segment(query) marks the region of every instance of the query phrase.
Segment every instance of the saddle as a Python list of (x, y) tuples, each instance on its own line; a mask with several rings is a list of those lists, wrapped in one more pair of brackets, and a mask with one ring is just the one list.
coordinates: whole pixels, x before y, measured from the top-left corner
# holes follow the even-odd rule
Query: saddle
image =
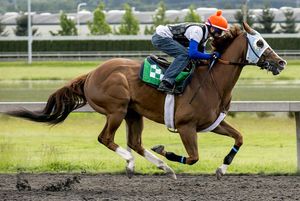
[(161, 67), (166, 69), (170, 66), (171, 62), (170, 62), (164, 58), (162, 57), (161, 57), (151, 54), (149, 57), (156, 63), (161, 66)]
[[(166, 70), (171, 64), (171, 62), (170, 62), (164, 58), (162, 57), (157, 56), (157, 55), (152, 54), (148, 56), (156, 63)], [(198, 66), (205, 64), (201, 61), (199, 60), (195, 61), (197, 60), (191, 60), (187, 66), (182, 72), (189, 72), (191, 69), (193, 65)]]
[[(157, 55), (150, 55), (144, 59), (144, 61), (141, 66), (140, 75), (140, 79), (147, 84), (157, 89), (162, 79), (167, 68), (170, 66), (171, 62), (170, 62), (164, 58), (156, 56)], [(189, 83), (192, 77), (192, 75), (196, 66), (196, 62), (192, 60), (190, 62), (184, 70), (176, 77), (175, 82), (175, 87), (174, 94), (179, 94), (183, 93), (185, 88)]]

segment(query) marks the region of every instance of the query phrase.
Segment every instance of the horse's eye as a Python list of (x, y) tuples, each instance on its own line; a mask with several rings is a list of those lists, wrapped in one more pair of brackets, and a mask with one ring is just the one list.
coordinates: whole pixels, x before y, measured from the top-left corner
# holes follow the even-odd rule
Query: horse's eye
[(261, 40), (258, 40), (256, 43), (257, 47), (262, 48), (263, 48), (264, 44), (265, 43)]

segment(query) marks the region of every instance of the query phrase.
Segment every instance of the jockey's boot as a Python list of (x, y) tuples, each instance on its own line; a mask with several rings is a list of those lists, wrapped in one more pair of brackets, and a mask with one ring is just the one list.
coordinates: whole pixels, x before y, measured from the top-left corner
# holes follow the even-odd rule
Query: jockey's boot
[(157, 90), (171, 94), (175, 93), (174, 92), (174, 86), (172, 84), (165, 80), (162, 80), (158, 88), (157, 89)]

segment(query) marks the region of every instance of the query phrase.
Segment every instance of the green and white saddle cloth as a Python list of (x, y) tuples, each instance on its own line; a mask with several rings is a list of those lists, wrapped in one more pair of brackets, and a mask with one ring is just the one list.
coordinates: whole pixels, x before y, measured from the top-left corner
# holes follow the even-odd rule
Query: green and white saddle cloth
[[(159, 85), (162, 79), (167, 68), (170, 64), (169, 62), (161, 58), (160, 58), (153, 56), (148, 56), (144, 61), (141, 66), (140, 75), (141, 80), (147, 84), (153, 87), (158, 88)], [(176, 84), (174, 92), (176, 94), (182, 94), (187, 84), (190, 82), (193, 71), (194, 73), (195, 65), (191, 62), (176, 78), (175, 82)]]

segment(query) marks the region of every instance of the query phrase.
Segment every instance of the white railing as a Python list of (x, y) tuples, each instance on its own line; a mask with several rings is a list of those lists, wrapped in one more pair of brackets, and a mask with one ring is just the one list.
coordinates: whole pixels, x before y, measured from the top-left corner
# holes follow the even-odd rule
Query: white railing
[[(33, 40), (39, 41), (48, 40), (58, 41), (63, 40), (73, 40), (71, 41), (78, 40), (128, 40), (151, 40), (152, 36), (153, 35), (117, 35), (109, 34), (107, 35), (101, 35), (95, 36), (91, 35), (81, 36), (33, 36)], [(265, 38), (300, 38), (300, 33), (283, 34), (273, 33), (271, 34), (263, 34), (261, 35)], [(29, 37), (23, 36), (10, 36), (6, 37), (0, 37), (0, 41), (27, 41)]]
[[(105, 40), (105, 41), (110, 40), (114, 41), (117, 40), (148, 40), (150, 41), (152, 36), (150, 35), (103, 35), (95, 36), (89, 35), (91, 36), (33, 36), (33, 41), (58, 41), (62, 41), (68, 40), (72, 41), (81, 40), (100, 40), (98, 41)], [(10, 36), (8, 37), (0, 37), (0, 41), (27, 41), (28, 39), (28, 37), (24, 36)]]
[[(83, 60), (104, 58), (127, 57), (143, 58), (151, 54), (155, 54), (161, 56), (168, 56), (162, 52), (156, 51), (57, 51), (55, 52), (34, 52), (32, 53), (32, 57), (36, 60), (59, 59), (72, 59)], [(27, 58), (28, 55), (27, 52), (2, 52), (0, 55), (0, 60), (5, 60), (14, 61), (15, 59), (19, 59), (23, 60)], [(280, 56), (285, 57), (283, 58), (295, 59), (300, 58), (300, 50), (275, 50), (276, 53)]]
[[(233, 112), (295, 112), (296, 130), (297, 142), (297, 167), (300, 172), (300, 101), (233, 101), (231, 104), (230, 111)], [(46, 102), (0, 102), (0, 113), (3, 113), (17, 109), (23, 108), (34, 111), (42, 109), (45, 106)], [(95, 112), (89, 105), (85, 105), (85, 106), (76, 110), (75, 112)]]

